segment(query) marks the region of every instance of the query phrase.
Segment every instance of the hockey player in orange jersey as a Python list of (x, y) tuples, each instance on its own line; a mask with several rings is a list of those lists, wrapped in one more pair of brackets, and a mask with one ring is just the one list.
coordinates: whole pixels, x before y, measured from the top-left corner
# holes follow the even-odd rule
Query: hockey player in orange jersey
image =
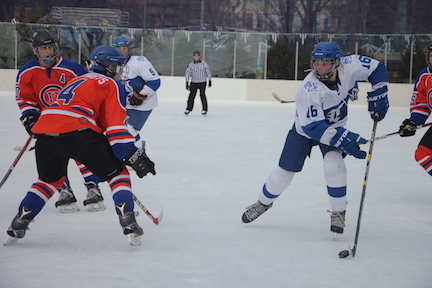
[(8, 237), (4, 244), (9, 245), (24, 237), (31, 221), (39, 213), (46, 203), (62, 185), (66, 176), (68, 160), (72, 158), (82, 163), (102, 181), (107, 181), (112, 192), (112, 196), (123, 232), (127, 236), (131, 245), (140, 245), (143, 231), (136, 221), (134, 210), (134, 203), (129, 172), (125, 165), (131, 166), (140, 178), (149, 173), (155, 174), (154, 163), (138, 148), (134, 144), (135, 138), (130, 134), (126, 125), (126, 93), (123, 86), (116, 81), (121, 72), (121, 67), (125, 61), (124, 56), (112, 46), (102, 45), (93, 49), (90, 55), (91, 64), (90, 68), (93, 73), (89, 73), (71, 80), (58, 94), (57, 99), (53, 104), (42, 111), (38, 120), (30, 130), (38, 137), (35, 149), (39, 177), (29, 190), (19, 206), (18, 212), (7, 231)]
[[(427, 67), (426, 67), (419, 72), (412, 95), (410, 106), (410, 117), (404, 120), (400, 127), (399, 131), (400, 137), (406, 137), (414, 135), (418, 126), (423, 125), (431, 114), (432, 110), (431, 104), (432, 102), (432, 43), (430, 43), (427, 49), (426, 56)], [(432, 176), (432, 128), (429, 128), (423, 136), (419, 143), (414, 155), (414, 157), (417, 162), (428, 174)]]
[[(52, 34), (47, 29), (39, 29), (34, 31), (30, 37), (30, 42), (34, 53), (36, 57), (22, 66), (17, 75), (16, 88), (16, 100), (22, 114), (21, 120), (23, 124), (28, 132), (39, 116), (41, 111), (50, 106), (51, 103), (56, 100), (57, 94), (66, 84), (67, 82), (76, 77), (88, 73), (83, 67), (74, 61), (60, 57), (58, 46)], [(87, 189), (87, 198), (83, 203), (88, 211), (97, 211), (104, 210), (103, 197), (98, 185), (99, 179), (94, 175), (83, 165), (77, 162), (77, 164), (84, 179), (84, 183)], [(70, 186), (69, 180), (66, 176), (65, 182), (59, 190), (60, 195), (58, 200), (54, 205), (62, 212), (74, 212), (79, 210), (76, 199)]]

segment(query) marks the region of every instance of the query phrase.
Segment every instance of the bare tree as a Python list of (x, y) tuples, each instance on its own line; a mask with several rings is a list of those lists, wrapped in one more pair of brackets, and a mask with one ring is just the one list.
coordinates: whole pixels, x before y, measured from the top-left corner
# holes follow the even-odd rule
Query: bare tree
[(316, 32), (316, 25), (317, 17), (318, 13), (322, 10), (329, 4), (331, 0), (301, 0), (296, 2), (295, 9), (297, 13), (301, 19), (301, 23), (302, 23), (300, 32), (308, 33), (312, 33)]

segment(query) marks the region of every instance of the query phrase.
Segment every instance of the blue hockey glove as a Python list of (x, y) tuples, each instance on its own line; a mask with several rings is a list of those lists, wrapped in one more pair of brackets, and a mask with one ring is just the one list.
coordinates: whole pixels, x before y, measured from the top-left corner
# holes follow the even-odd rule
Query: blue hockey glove
[(389, 108), (389, 104), (387, 94), (388, 90), (387, 86), (385, 86), (368, 93), (367, 99), (368, 103), (368, 110), (371, 114), (371, 118), (375, 121), (381, 121), (385, 116)]
[(359, 136), (359, 135), (341, 127), (336, 129), (337, 131), (336, 135), (334, 136), (329, 144), (342, 150), (345, 154), (354, 156), (355, 158), (364, 159), (366, 158), (366, 152), (359, 149), (359, 144), (366, 144), (367, 140)]
[(29, 135), (32, 135), (31, 129), (34, 125), (38, 119), (38, 115), (34, 113), (27, 113), (23, 115), (20, 118), (21, 121)]

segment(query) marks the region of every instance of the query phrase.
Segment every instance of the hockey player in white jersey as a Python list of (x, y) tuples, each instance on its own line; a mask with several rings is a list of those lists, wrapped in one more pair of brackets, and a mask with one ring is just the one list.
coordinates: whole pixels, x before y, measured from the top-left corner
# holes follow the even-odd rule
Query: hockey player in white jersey
[[(130, 48), (130, 43), (128, 39), (122, 36), (114, 39), (113, 46), (118, 50), (123, 53), (126, 59), (126, 64), (124, 65), (122, 74), (120, 79), (121, 83), (126, 84), (126, 90), (130, 92), (129, 100), (127, 105), (128, 123), (129, 132), (136, 138), (135, 147), (144, 149), (139, 133), (147, 120), (153, 109), (157, 107), (158, 105), (157, 91), (161, 83), (159, 75), (149, 60), (143, 56), (132, 56)], [(131, 87), (127, 87), (126, 80), (133, 80), (135, 87), (139, 86), (143, 88), (138, 90)], [(137, 84), (141, 81), (141, 85)]]
[(374, 121), (380, 121), (384, 118), (389, 107), (387, 94), (388, 78), (385, 65), (378, 61), (365, 56), (355, 55), (344, 57), (338, 45), (333, 42), (319, 42), (311, 54), (311, 66), (312, 70), (303, 81), (296, 94), (296, 112), (294, 124), (288, 135), (277, 167), (273, 169), (259, 194), (258, 201), (247, 208), (241, 218), (244, 223), (252, 222), (266, 211), (272, 207), (273, 203), (289, 185), (293, 179), (296, 172), (301, 172), (306, 157), (315, 145), (320, 147), (323, 157), (324, 172), (331, 209), (331, 220), (330, 229), (335, 235), (343, 233), (345, 225), (345, 213), (347, 205), (346, 195), (347, 187), (347, 173), (344, 160), (345, 154), (361, 159), (366, 158), (366, 152), (359, 149), (359, 144), (367, 144), (366, 140), (357, 134), (346, 129), (348, 107), (349, 91), (356, 85), (356, 81), (368, 81), (372, 86), (372, 91), (367, 93), (368, 109)]

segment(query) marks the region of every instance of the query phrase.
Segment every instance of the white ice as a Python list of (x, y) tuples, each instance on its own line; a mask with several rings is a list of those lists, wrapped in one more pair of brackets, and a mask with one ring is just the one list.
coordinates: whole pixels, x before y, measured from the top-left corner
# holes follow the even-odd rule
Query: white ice
[[(53, 197), (31, 225), (25, 237), (13, 245), (0, 247), (0, 288), (70, 288), (83, 287), (220, 288), (327, 288), (428, 288), (432, 287), (432, 179), (414, 160), (413, 153), (426, 128), (409, 138), (394, 136), (375, 142), (370, 168), (356, 258), (338, 259), (338, 253), (353, 245), (365, 172), (366, 161), (347, 157), (348, 181), (347, 228), (334, 242), (330, 230), (329, 204), (322, 169), (322, 160), (318, 149), (314, 149), (302, 172), (297, 174), (291, 185), (276, 201), (271, 209), (251, 224), (242, 224), (241, 219), (244, 208), (257, 200), (258, 194), (270, 171), (276, 165), (287, 133), (293, 122), (295, 105), (272, 102), (243, 102), (210, 100), (208, 117), (200, 116), (201, 104), (197, 98), (195, 109), (188, 117), (183, 115), (186, 101), (161, 97), (159, 106), (150, 117), (142, 133), (149, 157), (156, 163), (157, 176), (148, 175), (142, 179), (133, 174), (133, 192), (155, 217), (163, 206), (164, 218), (160, 225), (154, 225), (139, 207), (134, 207), (141, 215), (137, 218), (145, 232), (142, 246), (131, 247), (122, 233), (107, 184), (101, 184), (107, 210), (99, 212), (87, 212), (82, 204), (86, 191), (78, 170), (72, 161), (69, 166), (70, 179), (81, 209), (78, 213), (62, 214), (53, 206), (59, 195)], [(6, 239), (6, 232), (21, 200), (37, 176), (33, 152), (26, 152), (0, 191), (1, 200), (0, 219), (0, 241)], [(23, 145), (28, 137), (18, 118), (20, 114), (11, 91), (0, 95), (0, 160), (0, 177), (5, 174), (17, 155), (14, 146)], [(373, 124), (365, 105), (350, 105), (349, 129), (369, 139)], [(391, 107), (386, 118), (378, 124), (377, 136), (396, 131), (409, 112), (407, 107)]]

